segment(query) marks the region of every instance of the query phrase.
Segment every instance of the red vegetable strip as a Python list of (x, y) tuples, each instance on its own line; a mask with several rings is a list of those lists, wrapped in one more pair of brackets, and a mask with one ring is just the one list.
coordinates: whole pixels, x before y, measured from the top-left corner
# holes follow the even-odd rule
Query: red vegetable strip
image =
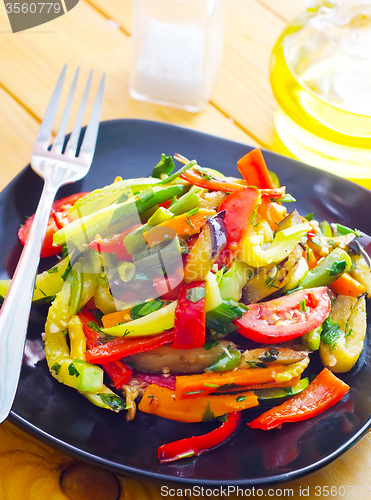
[(100, 238), (93, 240), (88, 246), (93, 249), (103, 253), (115, 253), (118, 259), (123, 260), (132, 261), (132, 256), (127, 252), (123, 242), (124, 237), (130, 232), (139, 227), (139, 225), (137, 225), (128, 229), (123, 232), (104, 239)]
[(90, 363), (97, 364), (104, 363), (117, 360), (124, 357), (140, 352), (152, 350), (165, 344), (173, 342), (174, 338), (174, 330), (170, 330), (166, 332), (152, 337), (128, 339), (122, 338), (116, 338), (104, 344), (92, 348), (85, 353), (86, 360)]
[(284, 423), (301, 421), (316, 416), (329, 408), (339, 401), (349, 390), (349, 386), (339, 379), (328, 369), (324, 368), (303, 392), (291, 398), (282, 404), (267, 411), (248, 424), (251, 428), (255, 428), (265, 430), (270, 430)]
[[(171, 347), (178, 349), (190, 349), (204, 346), (205, 340), (205, 282), (201, 281), (196, 281), (188, 284), (181, 289), (179, 295), (175, 312), (174, 333), (174, 341)], [(193, 298), (190, 295), (198, 292), (204, 293), (204, 296), (197, 301), (197, 297)]]
[(204, 435), (187, 438), (160, 446), (158, 450), (158, 457), (161, 463), (165, 463), (178, 460), (189, 457), (198, 456), (205, 452), (215, 448), (230, 439), (237, 430), (241, 419), (241, 412), (233, 412), (227, 415), (226, 420), (220, 427)]
[[(116, 361), (110, 362), (102, 364), (102, 367), (111, 378), (117, 390), (130, 379), (133, 371), (125, 364), (118, 360)], [(85, 307), (78, 315), (81, 321), (83, 330), (85, 336), (88, 349), (94, 348), (98, 345), (98, 341), (101, 337), (100, 333), (88, 326), (89, 322), (95, 322), (99, 326), (100, 326), (93, 314)]]
[(250, 152), (240, 159), (237, 163), (238, 168), (243, 178), (247, 181), (248, 185), (257, 187), (260, 189), (264, 189), (266, 188), (271, 189), (274, 187), (271, 178), (261, 151), (260, 149), (256, 148)]
[(133, 376), (149, 384), (153, 384), (170, 389), (171, 390), (175, 390), (175, 385), (176, 377), (173, 375), (169, 375), (165, 376), (162, 374), (150, 374), (134, 370), (133, 372)]
[(204, 178), (200, 172), (197, 169), (191, 168), (184, 172), (179, 176), (194, 185), (212, 190), (220, 191), (229, 192), (242, 189), (246, 187), (246, 183), (242, 180), (236, 178), (226, 177), (216, 177), (209, 175), (210, 179), (208, 178)]

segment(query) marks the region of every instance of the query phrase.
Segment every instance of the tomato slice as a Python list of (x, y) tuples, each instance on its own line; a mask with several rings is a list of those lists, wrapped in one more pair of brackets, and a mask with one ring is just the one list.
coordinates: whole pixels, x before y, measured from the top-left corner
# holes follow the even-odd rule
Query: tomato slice
[(263, 303), (252, 304), (248, 306), (249, 310), (240, 318), (234, 322), (239, 328), (239, 333), (252, 340), (261, 343), (284, 342), (298, 337), (316, 328), (328, 317), (331, 307), (331, 302), (326, 287), (318, 287), (295, 292), (287, 296), (282, 297)]
[[(57, 254), (61, 252), (61, 247), (52, 247), (54, 233), (61, 227), (67, 223), (67, 215), (70, 207), (74, 205), (77, 200), (87, 195), (88, 191), (80, 193), (74, 194), (56, 201), (53, 203), (49, 219), (44, 242), (41, 253), (41, 257), (49, 257)], [(34, 214), (28, 218), (23, 226), (18, 230), (18, 237), (21, 243), (24, 245), (26, 241), (34, 219)]]

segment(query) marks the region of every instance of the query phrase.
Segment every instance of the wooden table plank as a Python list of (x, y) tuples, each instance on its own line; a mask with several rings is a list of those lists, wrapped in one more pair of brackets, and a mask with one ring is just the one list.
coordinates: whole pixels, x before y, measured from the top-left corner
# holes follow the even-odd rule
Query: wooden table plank
[(2, 88), (0, 86), (0, 107), (1, 111), (0, 120), (0, 149), (1, 153), (0, 166), (0, 190), (2, 190), (29, 162), (39, 123)]
[[(24, 33), (4, 35), (0, 38), (0, 49), (2, 61), (2, 71), (0, 77), (0, 84), (7, 88), (39, 118), (43, 115), (63, 62), (67, 62), (73, 68), (82, 63), (83, 78), (87, 77), (88, 68), (93, 68), (99, 72), (107, 71), (107, 82), (101, 119), (128, 118), (133, 117), (164, 121), (196, 129), (242, 142), (253, 144), (252, 140), (237, 126), (210, 104), (202, 113), (193, 114), (183, 111), (135, 101), (128, 96), (128, 89), (130, 54), (130, 38), (121, 31), (112, 27), (103, 16), (85, 1), (81, 1), (69, 14), (61, 17), (53, 22), (53, 32), (43, 32), (35, 28)], [(0, 14), (0, 32), (8, 29), (8, 21), (3, 10)], [(76, 93), (79, 98), (85, 85), (82, 79)], [(72, 80), (71, 70), (66, 80)], [(98, 77), (95, 78), (95, 87), (98, 83)]]

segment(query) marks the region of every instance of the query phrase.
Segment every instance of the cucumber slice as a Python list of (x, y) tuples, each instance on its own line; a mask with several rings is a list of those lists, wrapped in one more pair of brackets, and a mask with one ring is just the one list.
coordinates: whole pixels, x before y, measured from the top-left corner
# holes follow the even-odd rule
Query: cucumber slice
[(301, 379), (297, 385), (293, 387), (281, 388), (259, 389), (254, 391), (258, 398), (260, 404), (267, 403), (275, 405), (282, 402), (282, 400), (286, 399), (291, 396), (298, 394), (304, 390), (309, 385), (309, 381), (308, 377), (304, 377), (306, 378)]

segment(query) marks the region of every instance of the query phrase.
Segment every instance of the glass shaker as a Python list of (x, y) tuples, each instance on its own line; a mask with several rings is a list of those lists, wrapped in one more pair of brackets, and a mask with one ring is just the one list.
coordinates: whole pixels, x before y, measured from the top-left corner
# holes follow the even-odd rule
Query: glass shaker
[(298, 158), (309, 163), (350, 179), (371, 188), (371, 1), (363, 0), (307, 0), (305, 12), (285, 29), (275, 45), (271, 60), (271, 85), (280, 108), (275, 117), (276, 126), (279, 136), (288, 149)]
[(224, 11), (224, 0), (136, 0), (134, 11), (133, 45), (130, 81), (130, 95), (136, 99), (183, 109), (192, 112), (200, 112), (209, 101), (220, 67), (223, 43)]

